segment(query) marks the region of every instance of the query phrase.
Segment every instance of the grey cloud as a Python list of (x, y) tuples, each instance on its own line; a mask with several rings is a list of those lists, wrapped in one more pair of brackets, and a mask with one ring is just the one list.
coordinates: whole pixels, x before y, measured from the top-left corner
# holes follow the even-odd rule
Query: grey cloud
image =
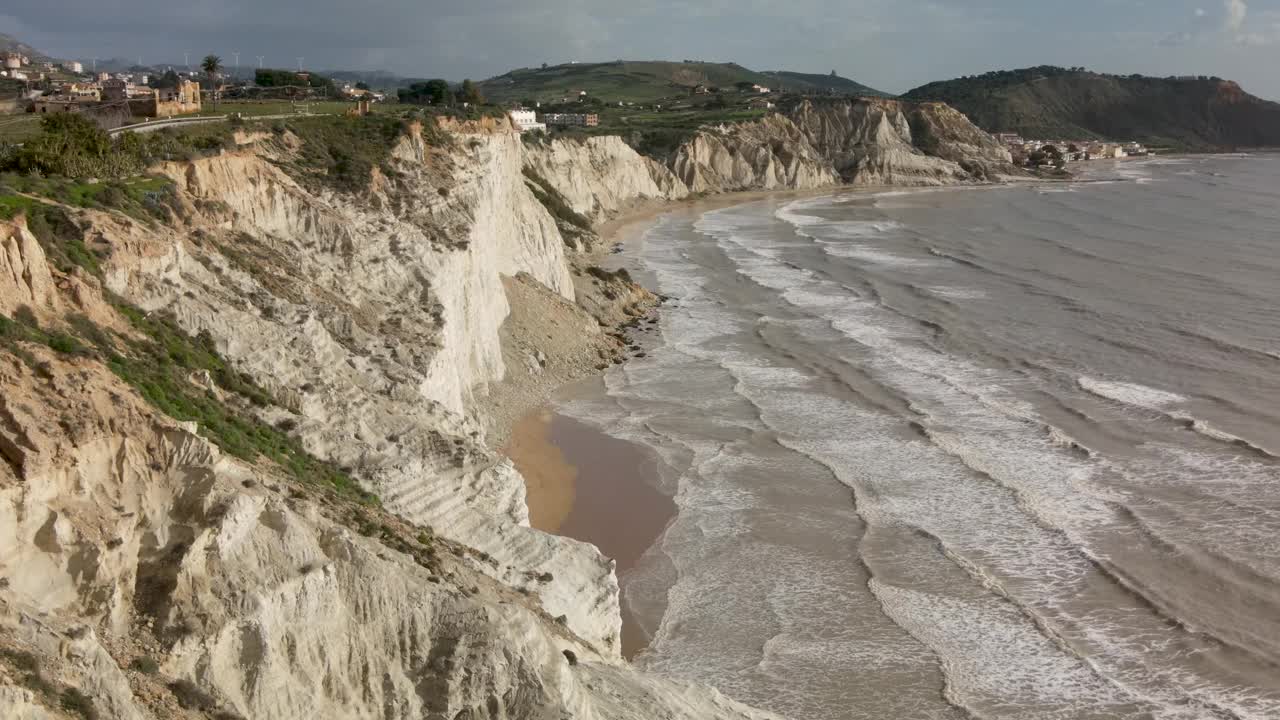
[[(1044, 63), (1094, 65), (1094, 58), (1106, 58), (1111, 72), (1160, 71), (1147, 56), (1155, 42), (1167, 53), (1199, 53), (1213, 37), (1237, 36), (1242, 44), (1263, 44), (1273, 33), (1248, 27), (1271, 0), (1204, 0), (1206, 12), (1192, 18), (1191, 0), (1184, 0), (1182, 23), (1148, 7), (1154, 1), (1164, 7), (1169, 0), (1078, 0), (1069, 4), (1042, 0), (576, 0), (480, 0), (448, 2), (437, 0), (226, 0), (192, 3), (156, 0), (99, 0), (7, 0), (0, 14), (0, 31), (11, 31), (55, 54), (74, 57), (142, 57), (148, 63), (181, 61), (183, 50), (192, 54), (240, 52), (243, 65), (264, 54), (268, 65), (291, 66), (299, 55), (313, 68), (387, 69), (404, 75), (483, 78), (516, 67), (558, 62), (642, 58), (729, 60), (760, 69), (784, 68), (816, 72), (835, 70), (861, 81), (896, 92), (932, 80), (1004, 67)], [(1227, 69), (1198, 59), (1196, 67), (1177, 70), (1227, 75)], [(1151, 36), (1140, 49), (1122, 31), (1140, 27)], [(1259, 82), (1280, 83), (1259, 69)]]

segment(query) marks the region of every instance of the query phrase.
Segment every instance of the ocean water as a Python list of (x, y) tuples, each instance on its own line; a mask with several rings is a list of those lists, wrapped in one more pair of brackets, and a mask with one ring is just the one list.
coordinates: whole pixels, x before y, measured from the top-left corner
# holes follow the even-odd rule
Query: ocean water
[(1085, 182), (1055, 185), (861, 193), (756, 202), (714, 211), (673, 213), (656, 224), (621, 260), (671, 299), (645, 357), (631, 360), (606, 377), (607, 395), (568, 403), (560, 411), (655, 450), (679, 515), (623, 582), (624, 597), (651, 638), (637, 664), (670, 676), (713, 684), (737, 699), (798, 718), (1280, 718), (1280, 155), (1164, 159), (1093, 165)]

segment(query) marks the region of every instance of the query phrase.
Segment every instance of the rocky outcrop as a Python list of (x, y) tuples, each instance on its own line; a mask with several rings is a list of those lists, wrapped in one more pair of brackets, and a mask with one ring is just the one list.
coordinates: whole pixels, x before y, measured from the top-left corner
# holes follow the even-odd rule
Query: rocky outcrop
[(19, 307), (52, 309), (56, 307), (57, 297), (43, 251), (39, 243), (26, 227), (25, 220), (0, 226), (0, 314), (12, 316)]
[(928, 154), (956, 163), (975, 178), (996, 181), (1007, 175), (1016, 174), (1009, 150), (994, 138), (979, 128), (960, 112), (945, 103), (918, 103), (911, 108), (908, 116), (914, 144)]
[(717, 192), (754, 189), (804, 189), (842, 184), (870, 186), (887, 185), (937, 185), (996, 180), (1002, 175), (1018, 175), (1007, 152), (995, 140), (945, 105), (931, 104), (916, 105), (880, 98), (805, 100), (761, 120), (703, 130), (681, 147), (670, 163), (673, 171), (694, 192)]
[(781, 115), (770, 115), (759, 121), (716, 127), (701, 131), (681, 148), (672, 161), (672, 170), (692, 191), (700, 193), (766, 189), (810, 189), (836, 185), (839, 181), (829, 162), (813, 146), (793, 122)]
[(616, 136), (599, 136), (582, 139), (558, 139), (540, 142), (536, 136), (526, 144), (525, 165), (556, 189), (574, 211), (596, 223), (614, 216), (641, 200), (678, 200), (689, 195), (688, 185), (658, 162), (641, 155)]

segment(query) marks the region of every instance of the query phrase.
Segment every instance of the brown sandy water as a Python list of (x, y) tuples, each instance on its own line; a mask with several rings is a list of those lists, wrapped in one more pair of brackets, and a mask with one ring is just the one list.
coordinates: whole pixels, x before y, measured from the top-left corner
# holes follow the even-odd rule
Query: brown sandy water
[[(672, 499), (655, 488), (656, 466), (650, 452), (641, 446), (611, 436), (591, 426), (544, 408), (526, 416), (517, 424), (505, 452), (525, 478), (531, 525), (537, 529), (593, 544), (616, 563), (616, 572), (622, 584), (647, 550), (654, 545), (676, 512)], [(649, 639), (622, 596), (623, 622), (621, 648), (624, 657), (631, 658), (645, 647)]]

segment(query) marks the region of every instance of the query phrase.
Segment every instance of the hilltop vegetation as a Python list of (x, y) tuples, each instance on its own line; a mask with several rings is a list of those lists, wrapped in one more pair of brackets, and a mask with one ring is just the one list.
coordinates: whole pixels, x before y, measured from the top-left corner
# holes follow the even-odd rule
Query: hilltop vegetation
[(801, 91), (825, 91), (840, 95), (880, 97), (894, 97), (892, 95), (838, 75), (833, 71), (829, 74), (816, 74), (785, 71), (769, 71), (764, 74), (774, 79), (774, 83), (786, 88)]
[(1259, 99), (1243, 91), (1236, 83), (1212, 77), (1156, 78), (1137, 75), (1122, 76), (1094, 73), (1081, 68), (1041, 66), (932, 83), (910, 91), (902, 97), (915, 101), (942, 101), (954, 106), (988, 132), (1016, 132), (1030, 138), (1133, 140), (1155, 146), (1186, 150), (1206, 150), (1241, 147), (1280, 146), (1280, 104)]
[(780, 72), (770, 73), (757, 72), (736, 64), (695, 61), (619, 61), (603, 63), (579, 63), (513, 70), (503, 75), (485, 81), (479, 85), (486, 97), (495, 102), (514, 102), (533, 100), (546, 103), (577, 96), (580, 91), (606, 102), (615, 103), (619, 101), (649, 103), (671, 97), (688, 95), (691, 88), (700, 85), (732, 89), (740, 83), (757, 84), (777, 90), (800, 92), (825, 92), (829, 90), (850, 94), (883, 94), (848, 79), (835, 76)]

